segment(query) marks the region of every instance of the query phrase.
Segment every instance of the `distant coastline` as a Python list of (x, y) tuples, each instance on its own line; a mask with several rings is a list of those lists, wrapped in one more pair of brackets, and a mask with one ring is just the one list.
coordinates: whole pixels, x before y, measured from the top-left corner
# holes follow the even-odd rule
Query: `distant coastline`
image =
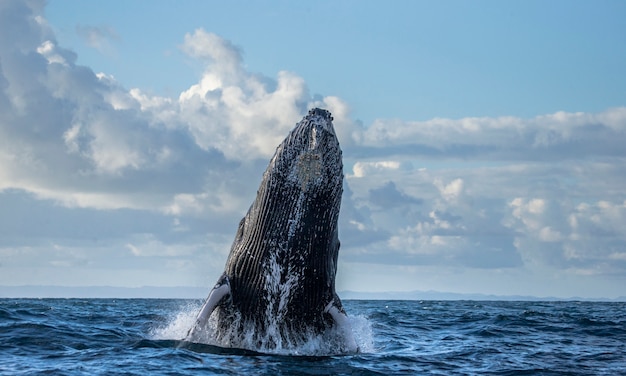
[[(185, 299), (204, 299), (209, 291), (209, 287), (190, 287), (186, 286), (170, 287), (147, 286), (137, 287), (89, 286), (43, 286), (29, 285), (27, 286), (0, 286), (0, 298), (114, 298), (127, 299), (131, 298), (166, 299), (176, 298)], [(378, 292), (339, 291), (340, 299), (353, 300), (463, 300), (486, 301), (607, 301), (611, 302), (626, 301), (626, 295), (614, 298), (560, 297), (543, 297), (520, 295), (496, 295), (475, 293), (471, 294), (433, 291)]]

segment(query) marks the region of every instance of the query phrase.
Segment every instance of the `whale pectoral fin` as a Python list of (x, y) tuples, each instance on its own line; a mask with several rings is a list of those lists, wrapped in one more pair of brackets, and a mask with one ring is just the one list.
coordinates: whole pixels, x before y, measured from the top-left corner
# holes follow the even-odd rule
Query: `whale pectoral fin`
[(347, 316), (345, 312), (342, 307), (336, 305), (334, 301), (331, 301), (325, 308), (324, 312), (330, 314), (335, 324), (342, 334), (343, 334), (348, 351), (355, 353), (359, 352), (359, 348), (354, 337), (352, 330), (351, 325)]
[(188, 332), (186, 338), (192, 337), (206, 325), (211, 314), (221, 301), (230, 294), (230, 287), (227, 275), (223, 275), (211, 291), (201, 309), (192, 328)]

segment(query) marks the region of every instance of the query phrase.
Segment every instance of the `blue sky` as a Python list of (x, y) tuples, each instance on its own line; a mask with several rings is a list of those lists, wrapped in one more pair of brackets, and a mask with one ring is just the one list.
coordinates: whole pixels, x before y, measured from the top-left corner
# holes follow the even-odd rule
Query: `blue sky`
[[(295, 72), (306, 81), (311, 92), (338, 96), (349, 102), (356, 118), (368, 124), (377, 117), (425, 120), (435, 117), (502, 116), (529, 117), (559, 111), (599, 111), (624, 104), (626, 78), (622, 73), (626, 53), (623, 40), (625, 5), (619, 1), (555, 1), (483, 2), (447, 1), (438, 2), (398, 1), (391, 6), (380, 1), (302, 2), (277, 1), (231, 2), (212, 1), (182, 4), (171, 1), (158, 1), (149, 5), (141, 1), (69, 2), (52, 0), (45, 11), (60, 41), (79, 53), (77, 62), (113, 75), (126, 86), (137, 87), (157, 93), (175, 95), (197, 81), (203, 69), (202, 65), (185, 57), (178, 48), (184, 34), (201, 27), (228, 40), (241, 50), (248, 70), (272, 77), (280, 70)], [(100, 30), (99, 49), (88, 48), (80, 34), (90, 28)]]
[(340, 224), (341, 245), (338, 290), (375, 291), (433, 290), (468, 293), (601, 297), (623, 296), (626, 277), (626, 147), (626, 43), (625, 4), (619, 1), (429, 2), (316, 2), (212, 2), (136, 1), (78, 2), (5, 1), (0, 4), (0, 272), (0, 285), (129, 286), (211, 286), (220, 274), (238, 222), (252, 201), (262, 172), (277, 145), (310, 106), (322, 106), (332, 111), (344, 153), (346, 184)]

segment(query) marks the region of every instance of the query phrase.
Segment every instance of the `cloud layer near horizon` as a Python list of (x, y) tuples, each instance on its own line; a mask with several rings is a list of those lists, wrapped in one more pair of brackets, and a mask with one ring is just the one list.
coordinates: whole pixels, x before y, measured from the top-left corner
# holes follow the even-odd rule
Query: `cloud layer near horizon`
[[(138, 88), (127, 89), (111, 76), (76, 64), (77, 54), (58, 45), (53, 32), (42, 16), (43, 4), (9, 1), (0, 3), (0, 202), (5, 209), (1, 215), (0, 264), (3, 270), (0, 284), (7, 284), (26, 267), (43, 271), (38, 283), (77, 284), (91, 270), (128, 269), (124, 284), (159, 284), (155, 276), (172, 271), (162, 284), (205, 283), (185, 276), (192, 273), (204, 276), (207, 265), (219, 271), (234, 235), (235, 224), (251, 203), (262, 172), (277, 145), (309, 108), (316, 106), (331, 110), (344, 152), (346, 183), (341, 219), (342, 260), (354, 263), (511, 270), (516, 269), (543, 270), (579, 275), (626, 276), (626, 147), (626, 108), (620, 106), (600, 113), (553, 113), (527, 119), (512, 117), (425, 120), (379, 119), (366, 126), (353, 119), (348, 104), (339, 97), (311, 95), (304, 80), (295, 73), (283, 71), (273, 78), (249, 72), (238, 48), (220, 36), (198, 29), (185, 35), (179, 49), (206, 65), (200, 80), (175, 98), (151, 95)], [(106, 284), (105, 275), (93, 276), (87, 284)], [(74, 278), (53, 272), (73, 267)]]

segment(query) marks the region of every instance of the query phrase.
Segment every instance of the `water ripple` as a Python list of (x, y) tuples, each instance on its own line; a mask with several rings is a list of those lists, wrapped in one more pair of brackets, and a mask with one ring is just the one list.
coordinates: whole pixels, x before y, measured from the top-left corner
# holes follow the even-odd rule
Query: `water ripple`
[(180, 340), (187, 327), (186, 314), (197, 311), (198, 302), (181, 300), (40, 300), (0, 299), (0, 375), (33, 374), (123, 374), (130, 375), (163, 374), (192, 375), (198, 374), (231, 375), (249, 374), (272, 375), (302, 374), (307, 375), (406, 375), (423, 374), (446, 375), (607, 375), (626, 374), (626, 303), (539, 302), (397, 301), (345, 301), (346, 310), (352, 315), (361, 343), (369, 343), (360, 354), (344, 356), (295, 356), (263, 354), (250, 351), (187, 343)]

